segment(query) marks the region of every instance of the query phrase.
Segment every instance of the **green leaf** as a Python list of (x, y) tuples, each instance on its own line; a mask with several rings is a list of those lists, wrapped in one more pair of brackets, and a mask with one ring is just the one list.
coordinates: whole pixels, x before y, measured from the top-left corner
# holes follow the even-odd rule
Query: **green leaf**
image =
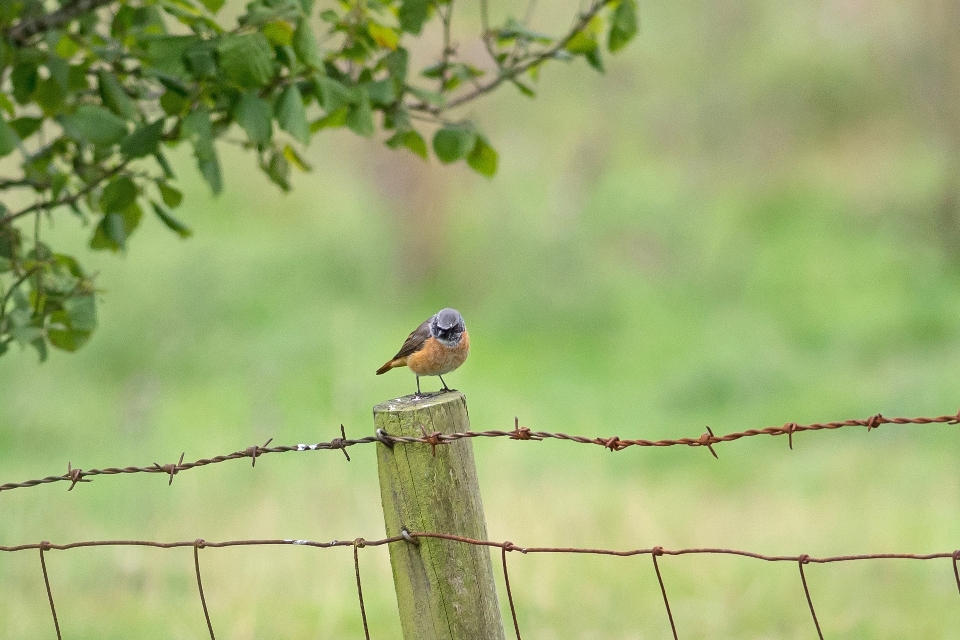
[(10, 121), (10, 125), (21, 139), (25, 139), (32, 135), (39, 130), (43, 123), (43, 118), (29, 117), (24, 116)]
[(565, 49), (573, 54), (584, 55), (593, 51), (599, 46), (595, 35), (587, 32), (585, 30), (581, 30), (574, 35), (565, 45)]
[(101, 195), (99, 204), (102, 211), (106, 213), (121, 213), (135, 202), (138, 192), (137, 186), (131, 178), (126, 176), (120, 176), (111, 180), (104, 189)]
[(222, 190), (222, 178), (219, 163), (213, 141), (212, 123), (210, 117), (210, 112), (205, 106), (192, 111), (183, 119), (182, 128), (185, 136), (191, 140), (198, 163), (198, 167), (202, 175), (209, 185), (214, 194), (219, 194)]
[(8, 155), (16, 149), (20, 143), (20, 138), (12, 127), (0, 116), (0, 158)]
[(383, 58), (391, 78), (401, 83), (405, 82), (408, 71), (409, 55), (406, 49), (402, 48), (398, 48)]
[(608, 39), (608, 48), (611, 53), (615, 53), (625, 47), (636, 35), (638, 28), (636, 12), (636, 0), (620, 0), (612, 16)]
[(166, 178), (171, 179), (175, 179), (176, 177), (175, 173), (162, 151), (159, 148), (153, 155), (158, 164), (162, 170)]
[(354, 104), (349, 106), (346, 121), (347, 127), (356, 134), (366, 137), (372, 136), (375, 130), (375, 125), (373, 119), (373, 115), (368, 94), (365, 88), (359, 88), (360, 99)]
[(81, 50), (81, 46), (68, 34), (64, 34), (59, 40), (55, 46), (54, 51), (58, 57), (68, 61)]
[(523, 95), (530, 98), (534, 98), (536, 95), (535, 91), (530, 87), (515, 78), (511, 78), (510, 81), (521, 93)]
[(186, 96), (174, 89), (168, 89), (160, 98), (159, 102), (162, 109), (169, 115), (175, 116), (184, 114), (190, 106), (190, 103)]
[(10, 225), (0, 225), (0, 257), (8, 259), (12, 261), (18, 255), (21, 242), (21, 234), (17, 229)]
[(448, 125), (435, 132), (433, 139), (433, 148), (439, 160), (443, 163), (448, 164), (464, 158), (469, 154), (476, 144), (477, 136), (472, 128), (461, 125)]
[(309, 124), (311, 133), (315, 133), (325, 128), (332, 128), (341, 127), (346, 125), (349, 106), (343, 106), (338, 109), (329, 113), (323, 117), (316, 120)]
[(585, 54), (585, 58), (592, 67), (601, 73), (605, 71), (600, 48), (598, 46), (597, 48)]
[(139, 126), (134, 132), (121, 142), (120, 151), (125, 155), (131, 158), (140, 158), (152, 154), (157, 151), (160, 140), (163, 134), (164, 124), (163, 117), (153, 123)]
[(406, 90), (424, 103), (442, 108), (446, 103), (446, 99), (442, 94), (412, 86), (407, 86)]
[(244, 88), (258, 88), (268, 83), (273, 78), (273, 50), (265, 36), (260, 33), (230, 35), (223, 37), (216, 47), (220, 57), (220, 66), (225, 77), (230, 81)]
[(192, 230), (190, 229), (176, 218), (159, 203), (155, 201), (151, 200), (152, 207), (156, 214), (167, 227), (176, 233), (182, 238), (189, 238), (192, 234)]
[(0, 108), (7, 112), (10, 117), (14, 117), (15, 113), (15, 107), (13, 103), (7, 96), (5, 93), (0, 93)]
[(126, 241), (129, 236), (137, 227), (142, 217), (142, 210), (135, 202), (119, 213), (108, 213), (100, 221), (91, 240), (90, 245), (92, 249), (109, 249), (113, 251), (126, 249)]
[(31, 97), (47, 116), (53, 116), (59, 113), (63, 110), (67, 95), (62, 85), (52, 77), (50, 77), (39, 81), (38, 86)]
[(38, 353), (39, 361), (42, 363), (46, 361), (48, 357), (48, 352), (45, 341), (42, 336), (42, 331), (35, 329), (40, 336), (30, 341), (30, 345), (36, 349)]
[(585, 55), (597, 49), (599, 47), (597, 38), (602, 28), (602, 18), (599, 16), (594, 16), (590, 21), (567, 42), (565, 49), (571, 53), (578, 55)]
[(233, 116), (236, 121), (246, 132), (251, 142), (257, 145), (264, 145), (269, 143), (272, 137), (272, 115), (269, 103), (258, 96), (256, 92), (250, 91), (243, 94), (234, 109)]
[(422, 158), (426, 160), (428, 156), (428, 151), (426, 143), (424, 139), (420, 133), (411, 129), (401, 132), (399, 131), (386, 141), (387, 146), (394, 149), (402, 147), (406, 148)]
[(295, 84), (289, 84), (278, 98), (275, 109), (277, 122), (281, 128), (289, 133), (296, 139), (305, 145), (309, 143), (310, 133), (306, 117), (306, 110), (299, 90)]
[(161, 195), (162, 200), (168, 207), (173, 208), (179, 207), (183, 199), (183, 194), (177, 189), (165, 182), (161, 181), (156, 183)]
[(262, 32), (274, 46), (290, 46), (293, 42), (294, 28), (290, 23), (284, 20), (274, 20), (263, 25)]
[(401, 28), (405, 31), (415, 35), (419, 35), (428, 16), (431, 0), (403, 0), (398, 13)]
[(319, 74), (314, 74), (314, 80), (317, 92), (317, 98), (323, 109), (328, 112), (332, 112), (337, 110), (343, 106), (350, 104), (356, 101), (353, 93), (347, 86), (336, 80), (325, 75)]
[(489, 144), (485, 138), (481, 135), (477, 135), (476, 139), (476, 143), (467, 158), (468, 165), (477, 172), (489, 178), (494, 176), (497, 170), (498, 162), (498, 154)]
[(13, 69), (10, 76), (13, 89), (14, 99), (21, 104), (25, 104), (30, 101), (32, 95), (36, 89), (39, 79), (38, 67), (35, 63), (27, 62), (20, 62)]
[(199, 0), (211, 13), (215, 14), (221, 9), (225, 2), (225, 0)]
[(126, 245), (126, 232), (124, 227), (123, 218), (119, 213), (111, 213), (104, 216), (96, 228), (90, 243), (91, 249), (108, 249), (114, 251), (123, 250)]
[[(313, 69), (320, 69), (323, 65), (315, 35), (310, 26), (308, 19), (302, 18), (298, 23), (293, 35), (293, 48), (299, 58), (304, 64)], [(308, 16), (310, 12), (306, 12)]]
[(289, 164), (283, 153), (275, 151), (271, 154), (268, 164), (261, 163), (261, 167), (266, 173), (270, 180), (276, 184), (284, 191), (289, 191), (291, 187), (288, 181), (290, 170)]
[(216, 50), (211, 41), (205, 41), (201, 40), (190, 45), (184, 52), (183, 57), (190, 72), (197, 78), (216, 78), (218, 72), (216, 60)]
[(127, 120), (131, 120), (135, 118), (137, 114), (137, 109), (135, 103), (126, 92), (114, 73), (108, 72), (104, 70), (100, 70), (97, 75), (100, 94), (104, 105), (117, 115)]
[(283, 149), (283, 153), (289, 164), (301, 171), (306, 173), (312, 171), (311, 165), (301, 156), (297, 152), (294, 148), (289, 145), (285, 145)]
[(63, 301), (63, 306), (68, 316), (71, 326), (75, 329), (90, 331), (94, 330), (97, 325), (97, 316), (96, 301), (93, 293), (72, 296)]
[(372, 21), (367, 24), (367, 30), (370, 36), (379, 47), (392, 50), (396, 50), (399, 43), (399, 35), (395, 30)]
[(108, 110), (98, 105), (81, 105), (74, 114), (61, 116), (60, 122), (71, 136), (90, 142), (98, 146), (108, 146), (116, 143), (127, 136), (127, 127), (125, 121)]
[[(66, 310), (57, 310), (50, 315), (50, 325), (47, 331), (47, 337), (51, 345), (59, 349), (71, 352), (76, 351), (89, 340), (92, 330), (86, 330), (75, 327), (71, 324), (71, 318)], [(45, 345), (40, 358), (44, 358)]]
[(393, 80), (388, 78), (381, 80), (368, 83), (365, 86), (368, 92), (371, 103), (381, 106), (386, 106), (392, 104), (396, 99)]
[(155, 37), (145, 40), (146, 48), (146, 61), (151, 67), (171, 75), (183, 77), (187, 75), (187, 69), (185, 63), (185, 53), (188, 47), (200, 41), (199, 36), (163, 36)]

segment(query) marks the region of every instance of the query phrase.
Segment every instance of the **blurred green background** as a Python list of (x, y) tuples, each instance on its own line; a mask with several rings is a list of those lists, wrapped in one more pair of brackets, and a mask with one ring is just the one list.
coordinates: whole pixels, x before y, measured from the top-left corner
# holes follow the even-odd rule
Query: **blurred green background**
[[(960, 215), (960, 61), (955, 2), (693, 2), (641, 4), (642, 34), (599, 76), (581, 64), (547, 67), (534, 102), (509, 88), (469, 107), (501, 154), (500, 174), (491, 182), (459, 166), (443, 168), (340, 131), (319, 137), (309, 154), (315, 172), (294, 177), (295, 192), (281, 195), (240, 153), (225, 157), (226, 193), (214, 201), (200, 182), (186, 153), (178, 159), (195, 237), (183, 242), (147, 219), (126, 256), (90, 255), (102, 288), (101, 326), (88, 346), (37, 365), (35, 353), (15, 350), (0, 360), (0, 483), (86, 468), (163, 463), (227, 453), (266, 441), (295, 444), (370, 433), (373, 404), (415, 390), (409, 372), (372, 375), (412, 328), (443, 305), (460, 309), (471, 333), (472, 356), (448, 381), (467, 394), (473, 429), (511, 429), (515, 415), (530, 428), (626, 438), (671, 438), (797, 422), (954, 413), (960, 403)], [(700, 448), (630, 449), (619, 453), (558, 442), (474, 442), (490, 537), (521, 544), (620, 548), (726, 546), (773, 554), (930, 553), (960, 548), (960, 444), (955, 426), (889, 427), (798, 435), (792, 452), (784, 438), (761, 437), (718, 446), (719, 461)], [(276, 455), (184, 472), (168, 487), (164, 476), (102, 477), (67, 494), (65, 483), (0, 493), (0, 544), (93, 539), (379, 538), (383, 530), (373, 448), (355, 448), (349, 464), (338, 451)], [(354, 638), (362, 636), (350, 549), (264, 548), (202, 551), (204, 582), (214, 628), (223, 638)], [(205, 638), (189, 549), (83, 549), (46, 556), (64, 638)], [(669, 638), (666, 616), (650, 559), (513, 555), (510, 572), (524, 639)], [(886, 561), (811, 566), (806, 573), (824, 632), (830, 638), (960, 638), (960, 603), (949, 560), (924, 562)], [(688, 556), (660, 562), (681, 638), (810, 638), (815, 634), (794, 564)], [(0, 555), (0, 628), (6, 638), (50, 638), (53, 632), (36, 552)], [(386, 549), (361, 552), (366, 608), (374, 638), (400, 637)], [(43, 232), (54, 245), (82, 252), (87, 230), (65, 213)], [(537, 3), (535, 26), (560, 31), (576, 7), (567, 2)], [(459, 26), (462, 54), (479, 56), (470, 8)], [(436, 34), (427, 34), (422, 55), (436, 48)]]

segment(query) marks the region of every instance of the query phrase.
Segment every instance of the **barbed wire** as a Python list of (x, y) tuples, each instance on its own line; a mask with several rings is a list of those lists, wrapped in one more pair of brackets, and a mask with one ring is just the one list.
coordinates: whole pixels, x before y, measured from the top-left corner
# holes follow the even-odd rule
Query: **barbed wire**
[(869, 431), (887, 424), (911, 424), (920, 425), (937, 424), (960, 425), (960, 410), (957, 414), (934, 417), (903, 417), (889, 418), (876, 414), (866, 419), (854, 419), (824, 423), (800, 424), (796, 422), (716, 436), (708, 425), (707, 431), (698, 437), (654, 440), (640, 439), (624, 439), (617, 436), (591, 438), (558, 432), (534, 431), (521, 425), (516, 417), (513, 430), (469, 431), (447, 434), (436, 431), (429, 433), (422, 427), (422, 437), (392, 435), (378, 428), (374, 435), (356, 439), (347, 439), (344, 426), (340, 425), (341, 437), (326, 442), (269, 447), (272, 438), (265, 443), (228, 454), (186, 462), (182, 453), (177, 463), (91, 469), (74, 468), (69, 461), (67, 473), (0, 485), (0, 492), (58, 482), (70, 482), (69, 492), (79, 483), (91, 482), (91, 478), (97, 476), (142, 473), (161, 473), (169, 476), (168, 484), (172, 484), (174, 476), (182, 471), (233, 460), (250, 458), (253, 467), (258, 457), (272, 453), (330, 450), (340, 450), (349, 462), (348, 447), (379, 442), (391, 447), (397, 444), (423, 443), (431, 445), (435, 453), (436, 447), (467, 438), (492, 438), (503, 437), (519, 441), (539, 441), (550, 439), (601, 446), (615, 452), (632, 447), (661, 447), (676, 446), (707, 447), (713, 456), (717, 457), (714, 445), (760, 435), (787, 435), (789, 448), (793, 449), (793, 434), (810, 431), (833, 430), (848, 427), (864, 427)]
[(733, 555), (771, 562), (796, 562), (798, 567), (805, 599), (819, 638), (824, 639), (804, 570), (804, 565), (870, 560), (900, 559), (907, 560), (925, 560), (950, 559), (957, 588), (960, 594), (960, 549), (948, 552), (926, 554), (894, 553), (863, 554), (816, 557), (807, 554), (791, 555), (771, 555), (737, 549), (701, 547), (697, 548), (668, 549), (661, 546), (623, 550), (581, 547), (549, 547), (519, 546), (508, 540), (501, 542), (482, 540), (438, 532), (409, 532), (404, 530), (402, 534), (377, 540), (356, 539), (349, 541), (320, 542), (296, 539), (261, 539), (212, 542), (201, 539), (190, 541), (164, 542), (145, 540), (97, 540), (56, 544), (46, 541), (10, 546), (0, 545), (0, 551), (7, 552), (39, 550), (42, 575), (58, 640), (61, 640), (61, 632), (44, 554), (52, 550), (67, 550), (86, 547), (142, 546), (166, 549), (192, 547), (199, 598), (211, 640), (216, 639), (207, 604), (201, 576), (199, 554), (200, 549), (245, 546), (287, 545), (321, 548), (352, 547), (358, 598), (365, 639), (369, 640), (370, 636), (363, 596), (359, 557), (359, 549), (399, 543), (420, 545), (420, 538), (432, 538), (456, 543), (500, 549), (507, 597), (517, 640), (522, 640), (509, 573), (507, 558), (509, 551), (524, 554), (550, 553), (555, 554), (581, 554), (626, 557), (647, 555), (651, 557), (671, 631), (675, 640), (680, 640), (658, 560), (666, 556), (699, 555)]

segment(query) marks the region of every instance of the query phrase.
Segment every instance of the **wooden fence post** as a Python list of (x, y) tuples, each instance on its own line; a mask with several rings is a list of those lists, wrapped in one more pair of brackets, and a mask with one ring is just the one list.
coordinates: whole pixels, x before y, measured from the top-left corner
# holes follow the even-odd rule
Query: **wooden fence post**
[[(433, 538), (419, 538), (419, 546), (409, 542), (391, 544), (389, 549), (404, 640), (502, 640), (505, 636), (497, 598), (489, 548)], [(395, 444), (392, 448), (377, 443), (380, 488), (387, 536), (399, 535), (403, 527), (410, 531), (438, 532), (486, 540), (486, 528), (470, 439), (462, 439), (453, 443), (436, 446), (435, 456), (429, 444)], [(422, 437), (423, 431), (449, 433), (470, 430), (465, 396), (457, 391), (415, 400), (409, 396), (374, 406), (375, 426), (393, 435)]]

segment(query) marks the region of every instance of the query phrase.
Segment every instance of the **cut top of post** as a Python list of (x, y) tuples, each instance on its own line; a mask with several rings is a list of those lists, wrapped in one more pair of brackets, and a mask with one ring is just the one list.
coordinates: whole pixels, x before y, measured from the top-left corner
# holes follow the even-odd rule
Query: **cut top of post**
[(429, 394), (425, 394), (419, 397), (415, 395), (409, 395), (386, 401), (375, 406), (373, 410), (375, 414), (381, 413), (407, 411), (421, 410), (451, 402), (466, 402), (464, 394), (458, 391), (448, 391)]

